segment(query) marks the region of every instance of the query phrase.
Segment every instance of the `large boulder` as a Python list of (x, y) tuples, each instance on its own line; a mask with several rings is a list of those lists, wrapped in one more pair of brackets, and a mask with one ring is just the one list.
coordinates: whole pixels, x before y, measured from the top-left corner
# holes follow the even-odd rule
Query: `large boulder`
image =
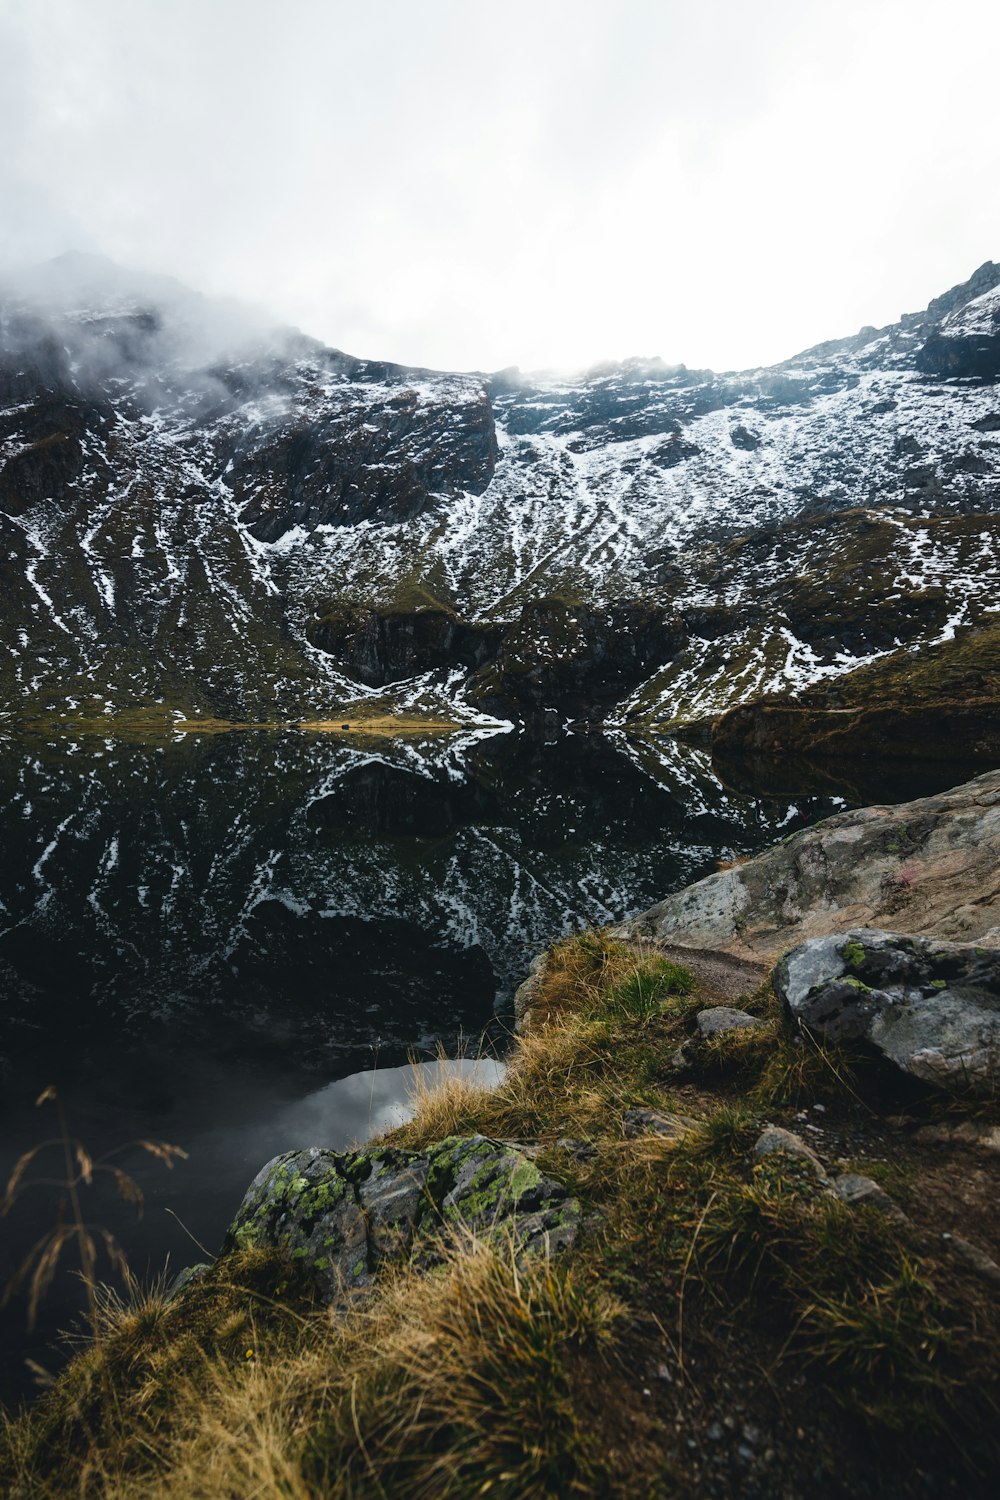
[(947, 793), (895, 806), (878, 806), (839, 814), (739, 866), (697, 882), (623, 924), (619, 935), (773, 961), (790, 947), (805, 940), (858, 927), (879, 927), (966, 943), (1000, 940), (1000, 772), (990, 772)]
[(367, 1286), (383, 1261), (409, 1256), (418, 1247), (430, 1257), (443, 1234), (463, 1227), (477, 1234), (509, 1236), (522, 1253), (559, 1251), (573, 1243), (579, 1223), (579, 1207), (560, 1183), (543, 1175), (525, 1153), (508, 1144), (477, 1135), (447, 1138), (421, 1153), (383, 1146), (368, 1151), (341, 1153), (316, 1147), (280, 1154), (264, 1167), (251, 1184), (227, 1234), (224, 1249), (274, 1247), (316, 1272), (324, 1296), (331, 1302), (350, 1289)]
[(904, 1072), (931, 1084), (989, 1094), (1000, 1080), (1000, 949), (942, 942), (900, 933), (860, 929), (803, 943), (786, 955), (774, 970), (773, 986), (787, 1016), (819, 1037), (833, 1041), (866, 1041)]

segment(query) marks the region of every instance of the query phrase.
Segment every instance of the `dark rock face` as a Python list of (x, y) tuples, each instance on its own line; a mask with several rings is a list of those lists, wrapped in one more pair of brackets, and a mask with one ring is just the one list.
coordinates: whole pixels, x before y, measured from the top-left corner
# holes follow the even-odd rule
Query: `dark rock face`
[(642, 603), (617, 603), (601, 609), (559, 598), (545, 598), (525, 606), (517, 623), (506, 630), (495, 662), (471, 680), (468, 698), (488, 712), (532, 719), (551, 707), (570, 717), (599, 714), (603, 709), (676, 655), (689, 638), (682, 622), (670, 609)]
[(40, 321), (29, 318), (14, 319), (4, 328), (0, 352), (0, 406), (6, 408), (0, 415), (0, 508), (17, 517), (47, 498), (64, 505), (82, 476), (87, 459), (88, 437), (93, 431), (114, 429), (114, 407), (97, 389), (81, 387), (71, 374), (69, 353)]
[(787, 1016), (820, 1037), (835, 1041), (864, 1041), (873, 1045), (886, 1059), (917, 1079), (944, 1087), (990, 1094), (1000, 1078), (1000, 950), (869, 929), (859, 929), (802, 943), (783, 958), (774, 970), (773, 986)]
[(0, 470), (0, 504), (10, 515), (20, 515), (43, 499), (52, 498), (59, 505), (80, 476), (86, 460), (84, 445), (88, 426), (94, 417), (93, 411), (78, 403), (74, 404), (54, 397), (37, 405), (32, 426), (39, 436), (16, 452)]
[(403, 383), (396, 387), (352, 388), (338, 398), (334, 389), (322, 419), (264, 428), (239, 441), (227, 459), (227, 469), (243, 521), (260, 541), (275, 541), (294, 527), (349, 526), (364, 521), (403, 521), (423, 513), (436, 494), (481, 493), (492, 477), (498, 455), (492, 408), (483, 389), (432, 403), (421, 401), (418, 392)]
[(1000, 266), (986, 261), (968, 282), (932, 302), (927, 313), (944, 319), (937, 328), (933, 328), (916, 357), (916, 368), (927, 374), (954, 379), (976, 379), (992, 383), (1000, 374), (1000, 295), (996, 290), (1000, 284)]
[(743, 451), (752, 452), (757, 450), (760, 445), (760, 438), (743, 424), (738, 424), (731, 429), (730, 438), (733, 446)]
[(983, 334), (965, 337), (936, 334), (930, 337), (919, 352), (916, 358), (917, 368), (926, 373), (957, 379), (977, 378), (986, 381), (993, 381), (1000, 377), (1000, 332), (994, 336)]
[(904, 324), (910, 321), (932, 321), (947, 317), (973, 300), (992, 290), (1000, 284), (1000, 264), (988, 260), (978, 268), (967, 281), (957, 284), (946, 292), (930, 301), (925, 313), (905, 315), (902, 320)]
[(561, 1184), (543, 1175), (529, 1158), (513, 1146), (480, 1136), (447, 1138), (421, 1154), (384, 1146), (360, 1153), (338, 1153), (318, 1148), (283, 1153), (265, 1166), (252, 1183), (229, 1230), (224, 1248), (276, 1247), (316, 1274), (326, 1299), (332, 1303), (350, 1289), (369, 1285), (381, 1264), (418, 1253), (430, 1262), (442, 1237), (461, 1226), (487, 1238), (511, 1236), (522, 1253), (550, 1253), (572, 1245), (580, 1223), (579, 1207)]
[(459, 667), (473, 673), (467, 695), (470, 702), (490, 713), (539, 723), (547, 709), (565, 717), (600, 716), (607, 706), (677, 654), (689, 638), (686, 626), (669, 608), (629, 601), (600, 609), (561, 598), (544, 598), (525, 606), (516, 622), (507, 625), (469, 624), (441, 605), (379, 610), (352, 609), (319, 617), (309, 627), (310, 642), (335, 656), (340, 665), (362, 681), (378, 686), (431, 670)]
[(380, 686), (429, 671), (459, 666), (472, 671), (494, 656), (501, 636), (501, 628), (484, 625), (469, 625), (444, 606), (424, 605), (414, 608), (374, 610), (357, 607), (330, 611), (311, 620), (306, 632), (311, 643), (330, 654), (353, 676), (370, 686)]

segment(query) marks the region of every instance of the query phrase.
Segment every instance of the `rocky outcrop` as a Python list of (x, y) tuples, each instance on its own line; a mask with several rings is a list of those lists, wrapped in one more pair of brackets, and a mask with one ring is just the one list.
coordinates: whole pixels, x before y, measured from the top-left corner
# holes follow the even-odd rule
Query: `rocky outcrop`
[[(944, 320), (930, 335), (916, 356), (916, 367), (925, 373), (957, 379), (976, 379), (993, 382), (1000, 373), (1000, 267), (987, 261), (966, 286), (975, 293), (969, 300), (949, 303)], [(938, 299), (937, 311), (943, 311), (947, 298)]]
[(480, 493), (491, 480), (498, 455), (492, 407), (482, 386), (429, 402), (404, 381), (406, 372), (393, 367), (393, 386), (329, 391), (327, 409), (318, 420), (251, 429), (225, 457), (225, 466), (242, 518), (256, 538), (273, 542), (297, 525), (310, 531), (319, 525), (342, 527), (367, 521), (396, 522), (415, 518), (428, 507), (434, 494)]
[(1000, 1080), (1000, 949), (949, 943), (891, 932), (860, 929), (803, 943), (784, 956), (774, 971), (773, 986), (787, 1017), (821, 1039), (868, 1043), (904, 1073), (938, 1086), (991, 1094)]
[(762, 1132), (754, 1144), (753, 1153), (756, 1158), (763, 1159), (772, 1156), (789, 1158), (803, 1165), (820, 1183), (827, 1185), (829, 1181), (826, 1170), (820, 1158), (799, 1135), (783, 1127), (771, 1125)]
[(790, 1167), (797, 1169), (801, 1179), (809, 1182), (826, 1197), (835, 1199), (850, 1209), (863, 1208), (875, 1211), (899, 1229), (905, 1229), (909, 1222), (905, 1214), (887, 1192), (871, 1177), (851, 1171), (831, 1177), (821, 1158), (801, 1136), (783, 1127), (768, 1125), (755, 1142), (753, 1153), (758, 1162), (767, 1163), (769, 1158), (776, 1158), (786, 1170)]
[(548, 708), (566, 717), (602, 717), (617, 700), (678, 654), (690, 637), (684, 623), (670, 608), (643, 602), (623, 602), (600, 608), (566, 597), (545, 597), (525, 606), (517, 623), (505, 629), (495, 661), (470, 680), (468, 700), (489, 713), (503, 717), (536, 718)]
[(448, 1137), (420, 1154), (383, 1145), (366, 1152), (338, 1153), (318, 1148), (286, 1152), (268, 1163), (254, 1179), (227, 1234), (224, 1248), (278, 1247), (316, 1275), (326, 1300), (333, 1301), (353, 1288), (368, 1286), (381, 1264), (416, 1254), (429, 1263), (448, 1232), (463, 1229), (480, 1235), (509, 1237), (523, 1253), (552, 1253), (573, 1244), (580, 1223), (579, 1207), (561, 1184), (542, 1174), (528, 1155), (512, 1145), (479, 1136)]
[(992, 772), (944, 794), (893, 807), (873, 807), (837, 815), (745, 863), (702, 880), (624, 923), (622, 935), (651, 938), (683, 947), (717, 949), (748, 958), (774, 959), (799, 941), (870, 925), (954, 941), (987, 942), (1000, 933), (1000, 772)]
[(722, 1004), (715, 1004), (698, 1012), (695, 1017), (695, 1034), (687, 1039), (673, 1054), (670, 1060), (671, 1069), (678, 1074), (687, 1072), (704, 1061), (709, 1046), (719, 1038), (741, 1031), (760, 1029), (766, 1025), (763, 1020), (740, 1009)]
[(495, 656), (501, 636), (500, 627), (468, 624), (447, 607), (434, 601), (381, 609), (347, 605), (317, 613), (306, 628), (310, 643), (333, 656), (340, 667), (365, 684), (379, 687), (432, 670), (460, 668), (471, 672)]
[(716, 1005), (698, 1012), (695, 1018), (695, 1024), (700, 1038), (708, 1040), (737, 1031), (758, 1028), (765, 1024), (759, 1017), (755, 1017), (740, 1009), (723, 1005)]
[(709, 738), (723, 779), (739, 781), (749, 763), (755, 767), (755, 779), (766, 780), (769, 761), (802, 755), (831, 769), (862, 759), (895, 762), (918, 759), (994, 766), (1000, 763), (1000, 631), (993, 616), (985, 615), (981, 623), (956, 630), (949, 638), (925, 647), (897, 651), (853, 671), (790, 694), (766, 696), (731, 709), (713, 723)]
[(433, 670), (468, 672), (467, 701), (491, 714), (533, 722), (550, 709), (563, 718), (601, 717), (617, 701), (676, 655), (690, 640), (690, 627), (668, 607), (627, 600), (600, 609), (571, 598), (546, 597), (525, 605), (514, 622), (470, 623), (422, 590), (409, 602), (375, 608), (358, 604), (334, 605), (317, 612), (306, 628), (310, 643), (334, 657), (338, 666), (366, 684), (380, 686)]
[(728, 756), (806, 755), (834, 761), (857, 756), (905, 760), (914, 758), (955, 762), (956, 750), (971, 767), (974, 762), (992, 766), (1000, 763), (1000, 699), (981, 703), (939, 702), (930, 709), (907, 704), (879, 703), (869, 707), (816, 708), (779, 700), (764, 700), (731, 709), (716, 722), (711, 731), (712, 750), (724, 769)]

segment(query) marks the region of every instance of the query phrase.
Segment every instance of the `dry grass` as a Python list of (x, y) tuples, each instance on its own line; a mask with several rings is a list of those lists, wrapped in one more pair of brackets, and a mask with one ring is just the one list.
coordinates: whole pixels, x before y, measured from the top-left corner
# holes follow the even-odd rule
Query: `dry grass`
[[(29, 1328), (34, 1326), (39, 1306), (46, 1296), (65, 1253), (76, 1251), (79, 1275), (85, 1289), (90, 1325), (95, 1337), (100, 1333), (101, 1286), (97, 1278), (99, 1248), (103, 1251), (112, 1268), (130, 1285), (130, 1269), (123, 1249), (107, 1228), (87, 1221), (83, 1197), (99, 1176), (111, 1176), (121, 1199), (133, 1205), (141, 1218), (145, 1198), (139, 1182), (114, 1160), (134, 1145), (169, 1168), (187, 1152), (166, 1142), (144, 1139), (125, 1144), (95, 1159), (80, 1139), (72, 1135), (58, 1091), (51, 1084), (37, 1097), (36, 1108), (50, 1103), (56, 1111), (58, 1134), (26, 1150), (15, 1163), (0, 1201), (0, 1219), (14, 1210), (25, 1189), (35, 1186), (55, 1187), (58, 1195), (52, 1224), (31, 1247), (2, 1293), (1, 1307), (25, 1286), (28, 1292), (27, 1316)], [(57, 1178), (35, 1176), (54, 1151), (59, 1162)]]
[(368, 699), (345, 705), (338, 718), (294, 721), (232, 721), (199, 714), (178, 716), (171, 710), (159, 706), (92, 717), (79, 713), (49, 715), (20, 721), (17, 727), (25, 733), (64, 734), (133, 740), (145, 743), (169, 743), (181, 736), (214, 735), (251, 732), (266, 733), (293, 730), (353, 739), (413, 738), (458, 733), (463, 727), (462, 723), (428, 715), (393, 713), (371, 704)]
[(417, 1148), (449, 1135), (478, 1131), (492, 1137), (543, 1140), (602, 1133), (623, 1109), (638, 1102), (668, 1108), (670, 1095), (664, 1087), (664, 1053), (678, 1021), (696, 1005), (691, 974), (647, 946), (633, 948), (597, 933), (587, 933), (554, 946), (532, 1002), (532, 1027), (519, 1038), (504, 1081), (492, 1091), (453, 1078), (439, 1090), (421, 1090), (415, 1118), (395, 1134), (400, 1143)]
[(219, 1285), (205, 1289), (216, 1320), (214, 1340), (195, 1334), (189, 1314), (159, 1304), (129, 1313), (83, 1361), (91, 1389), (77, 1392), (78, 1426), (86, 1426), (87, 1401), (102, 1365), (117, 1378), (120, 1399), (102, 1405), (100, 1424), (78, 1450), (63, 1451), (57, 1473), (39, 1474), (38, 1445), (24, 1444), (27, 1423), (6, 1432), (12, 1497), (87, 1493), (122, 1500), (155, 1494), (182, 1500), (391, 1496), (434, 1497), (486, 1492), (502, 1497), (553, 1497), (577, 1492), (627, 1493), (612, 1483), (608, 1455), (628, 1470), (620, 1452), (621, 1430), (596, 1420), (602, 1388), (611, 1380), (615, 1332), (624, 1317), (622, 1305), (584, 1273), (539, 1262), (519, 1268), (512, 1250), (469, 1241), (452, 1249), (441, 1271), (430, 1277), (406, 1267), (387, 1278), (378, 1297), (363, 1301), (339, 1317), (309, 1309), (287, 1323), (281, 1340), (262, 1340), (258, 1317)]
[(294, 727), (301, 731), (354, 739), (363, 738), (375, 739), (459, 733), (464, 726), (458, 722), (415, 715), (385, 714), (353, 718), (345, 711), (343, 718), (332, 720), (300, 720)]

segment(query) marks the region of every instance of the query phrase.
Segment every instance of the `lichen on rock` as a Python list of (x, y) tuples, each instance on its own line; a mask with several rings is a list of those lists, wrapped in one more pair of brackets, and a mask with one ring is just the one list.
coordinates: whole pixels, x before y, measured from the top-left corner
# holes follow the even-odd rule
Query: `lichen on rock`
[(366, 1151), (342, 1153), (317, 1148), (283, 1153), (268, 1163), (254, 1179), (227, 1234), (225, 1249), (277, 1247), (317, 1273), (324, 1297), (331, 1301), (351, 1289), (369, 1285), (381, 1264), (415, 1255), (432, 1260), (449, 1232), (468, 1230), (479, 1236), (509, 1235), (521, 1254), (569, 1248), (579, 1227), (579, 1206), (560, 1183), (544, 1175), (524, 1151), (511, 1144), (475, 1135), (449, 1137), (419, 1153), (383, 1146)]
[(827, 1041), (866, 1041), (902, 1071), (929, 1084), (979, 1093), (993, 1093), (1000, 1077), (1000, 949), (943, 942), (905, 934), (860, 928), (841, 936), (830, 936), (802, 943), (783, 958), (774, 971), (773, 986), (787, 1016)]

